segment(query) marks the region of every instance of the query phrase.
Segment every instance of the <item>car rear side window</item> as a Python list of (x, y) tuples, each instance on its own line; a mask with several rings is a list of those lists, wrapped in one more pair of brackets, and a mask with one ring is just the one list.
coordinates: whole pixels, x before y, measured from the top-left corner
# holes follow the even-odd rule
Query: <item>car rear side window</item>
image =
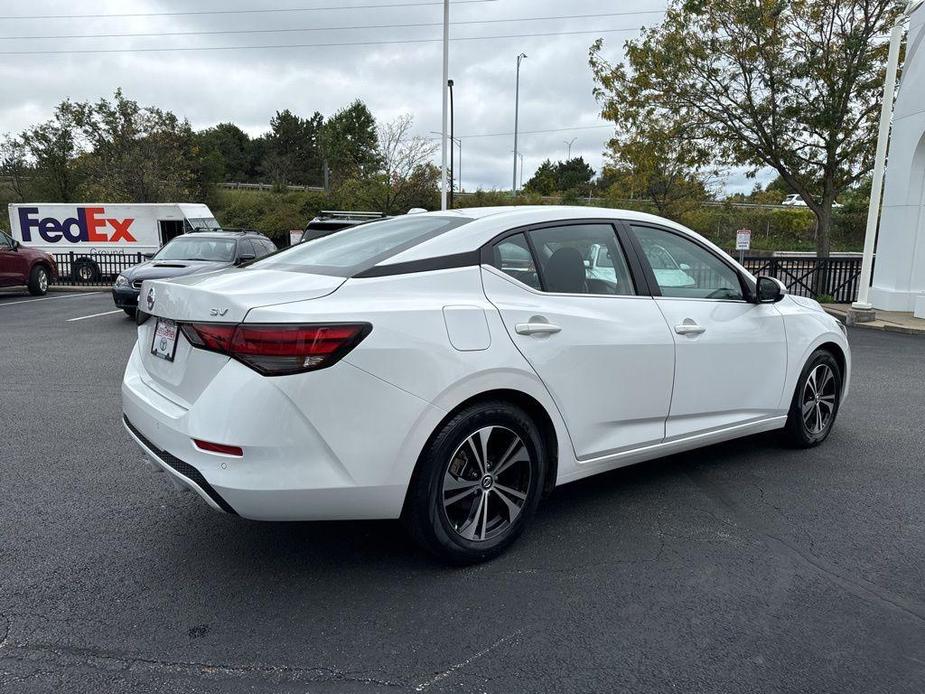
[(506, 274), (537, 290), (541, 288), (537, 271), (532, 253), (522, 232), (504, 239), (494, 246), (492, 256), (492, 265)]
[(465, 217), (423, 216), (405, 216), (363, 224), (341, 230), (324, 237), (304, 242), (254, 263), (248, 267), (262, 269), (276, 269), (348, 277), (364, 272), (386, 259), (471, 221)]
[(238, 244), (238, 258), (245, 256), (251, 255), (255, 258), (260, 257), (261, 254), (258, 252), (254, 244), (248, 239), (241, 239)]
[(547, 292), (581, 294), (614, 295), (635, 295), (635, 289), (626, 259), (617, 240), (613, 226), (608, 224), (583, 223), (537, 229), (529, 232), (529, 237), (538, 259), (543, 289)]

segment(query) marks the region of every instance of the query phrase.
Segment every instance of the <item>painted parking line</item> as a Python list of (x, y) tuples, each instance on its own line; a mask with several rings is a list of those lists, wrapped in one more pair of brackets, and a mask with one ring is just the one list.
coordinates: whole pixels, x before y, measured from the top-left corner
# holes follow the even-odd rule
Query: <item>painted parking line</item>
[(100, 291), (98, 292), (93, 292), (83, 293), (66, 296), (61, 296), (47, 297), (8, 302), (0, 302), (0, 307), (43, 301), (82, 298), (102, 294), (105, 292)]
[(115, 310), (109, 311), (83, 316), (67, 319), (66, 323), (67, 322), (72, 322), (84, 320), (92, 318), (115, 314), (118, 313), (122, 313), (124, 309), (117, 309)]

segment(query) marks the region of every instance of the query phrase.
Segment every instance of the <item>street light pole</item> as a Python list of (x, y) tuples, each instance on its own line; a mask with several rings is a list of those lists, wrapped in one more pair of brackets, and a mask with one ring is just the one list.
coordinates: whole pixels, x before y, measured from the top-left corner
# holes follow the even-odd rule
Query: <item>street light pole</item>
[(520, 186), (521, 191), (523, 187), (523, 171), (524, 167), (523, 158), (523, 153), (518, 153), (520, 160), (520, 180), (519, 178)]
[(872, 306), (869, 301), (869, 292), (879, 216), (883, 181), (892, 114), (900, 46), (905, 29), (904, 24), (909, 12), (915, 3), (910, 3), (906, 11), (891, 31), (885, 81), (881, 107), (879, 127), (866, 228), (857, 302), (852, 303), (852, 309), (863, 313), (852, 317), (867, 320), (873, 319)]
[(442, 96), (442, 123), (441, 146), (441, 210), (447, 210), (447, 142), (448, 99), (449, 25), (449, 0), (444, 0), (443, 37), (443, 63)]
[(512, 196), (516, 197), (517, 191), (517, 164), (518, 142), (519, 99), (519, 76), (521, 61), (527, 57), (523, 52), (517, 56), (516, 65), (515, 96), (515, 111), (514, 134), (514, 157), (513, 166), (512, 189)]
[(462, 141), (461, 137), (456, 139), (456, 143), (459, 147), (459, 164), (458, 171), (459, 191), (462, 192), (464, 191), (463, 185), (462, 172), (463, 171), (462, 164)]
[(453, 145), (454, 139), (454, 110), (453, 91), (454, 81), (451, 79), (447, 81), (449, 93), (449, 107), (450, 129), (449, 135), (450, 145), (449, 185), (449, 207), (452, 209), (454, 205), (454, 182), (455, 178), (454, 169), (454, 149)]
[(568, 148), (567, 161), (571, 161), (571, 149), (573, 144), (577, 139), (577, 137), (574, 137), (570, 140), (564, 140), (565, 145), (566, 143)]

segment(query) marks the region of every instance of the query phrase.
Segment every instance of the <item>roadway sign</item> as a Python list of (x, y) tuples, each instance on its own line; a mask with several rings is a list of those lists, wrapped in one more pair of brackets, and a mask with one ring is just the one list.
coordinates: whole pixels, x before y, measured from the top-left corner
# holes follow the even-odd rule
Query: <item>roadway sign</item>
[(745, 251), (750, 250), (751, 230), (747, 229), (739, 229), (736, 233), (736, 250)]

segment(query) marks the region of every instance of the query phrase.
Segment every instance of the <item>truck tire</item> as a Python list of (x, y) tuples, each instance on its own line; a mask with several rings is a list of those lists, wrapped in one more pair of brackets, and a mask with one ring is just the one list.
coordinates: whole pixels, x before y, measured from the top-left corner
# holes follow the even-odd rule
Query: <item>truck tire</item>
[(78, 258), (74, 263), (71, 274), (74, 282), (79, 284), (97, 283), (101, 277), (101, 272), (97, 263), (92, 260), (85, 258)]
[(35, 296), (44, 296), (47, 292), (49, 284), (49, 271), (42, 265), (37, 265), (32, 268), (27, 286), (30, 293)]

